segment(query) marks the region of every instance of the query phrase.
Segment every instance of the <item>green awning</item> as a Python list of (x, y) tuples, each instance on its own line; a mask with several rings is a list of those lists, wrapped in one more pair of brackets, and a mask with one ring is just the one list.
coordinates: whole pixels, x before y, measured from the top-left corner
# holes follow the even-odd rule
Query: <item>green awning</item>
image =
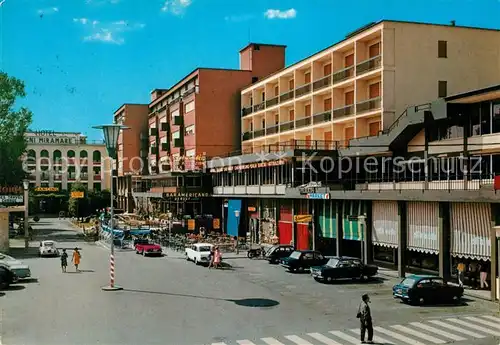
[(366, 213), (366, 203), (363, 201), (344, 201), (343, 216), (343, 239), (350, 240), (362, 241), (364, 238), (362, 229), (361, 222), (357, 220), (352, 220), (352, 221), (347, 218), (350, 216), (358, 216)]
[(328, 200), (323, 200), (319, 210), (319, 233), (321, 237), (326, 238), (336, 238), (337, 236), (336, 204), (334, 201)]

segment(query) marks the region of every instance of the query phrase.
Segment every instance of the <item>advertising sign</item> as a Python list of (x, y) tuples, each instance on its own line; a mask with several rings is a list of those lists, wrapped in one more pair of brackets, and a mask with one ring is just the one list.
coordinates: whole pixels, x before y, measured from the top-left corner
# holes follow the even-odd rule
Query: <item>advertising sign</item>
[(84, 192), (74, 191), (76, 192), (71, 192), (71, 198), (75, 199), (84, 198)]
[(294, 217), (294, 221), (298, 223), (307, 223), (312, 221), (312, 215), (295, 215)]
[(58, 192), (59, 190), (59, 188), (57, 187), (37, 187), (33, 190), (36, 192)]
[(187, 226), (188, 224), (188, 230), (191, 231), (195, 230), (195, 220), (193, 219), (188, 219), (187, 224), (188, 222)]
[(220, 229), (220, 219), (216, 218), (214, 218), (213, 221), (213, 229), (216, 230)]
[(12, 204), (23, 203), (24, 201), (24, 199), (22, 195), (0, 195), (0, 204)]

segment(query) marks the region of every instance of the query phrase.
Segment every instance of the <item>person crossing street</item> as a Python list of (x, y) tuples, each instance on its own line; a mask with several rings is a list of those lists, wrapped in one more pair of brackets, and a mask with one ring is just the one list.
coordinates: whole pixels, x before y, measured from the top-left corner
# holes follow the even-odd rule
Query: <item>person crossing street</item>
[[(373, 326), (371, 312), (369, 305), (370, 299), (368, 295), (364, 294), (362, 297), (362, 301), (358, 308), (357, 318), (359, 318), (360, 322), (360, 339), (362, 344), (373, 344)], [(365, 335), (366, 331), (368, 334), (368, 340), (369, 341), (365, 342)]]

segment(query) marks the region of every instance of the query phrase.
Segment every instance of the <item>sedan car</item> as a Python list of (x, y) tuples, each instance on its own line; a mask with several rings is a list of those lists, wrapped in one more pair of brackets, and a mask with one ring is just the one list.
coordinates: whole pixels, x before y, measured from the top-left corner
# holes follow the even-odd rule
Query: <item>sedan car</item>
[(290, 245), (276, 245), (272, 247), (265, 253), (265, 258), (272, 264), (279, 263), (281, 259), (287, 257), (294, 251), (294, 247)]
[(442, 277), (427, 275), (410, 275), (399, 283), (393, 287), (393, 296), (405, 302), (412, 304), (436, 303), (445, 302), (458, 302), (462, 298), (464, 290), (463, 287), (449, 285)]
[(280, 259), (281, 266), (285, 267), (291, 272), (301, 271), (307, 270), (314, 266), (320, 266), (325, 264), (328, 260), (328, 258), (325, 258), (320, 252), (316, 251), (308, 250), (302, 251), (294, 251), (287, 257)]
[(12, 284), (16, 282), (18, 278), (17, 277), (13, 271), (9, 269), (10, 268), (2, 264), (0, 264), (0, 289), (4, 289), (8, 287)]
[(56, 242), (51, 240), (47, 240), (45, 241), (41, 241), (39, 247), (39, 256), (43, 257), (46, 256), (59, 256), (59, 251), (56, 245)]
[(375, 276), (378, 271), (378, 267), (373, 265), (364, 265), (358, 258), (348, 257), (331, 257), (325, 265), (319, 266), (311, 267), (311, 276), (317, 281), (323, 281), (330, 282), (339, 279), (359, 279), (363, 280)]
[(30, 278), (31, 276), (31, 272), (29, 266), (18, 260), (12, 257), (2, 253), (0, 253), (0, 264), (4, 266), (9, 268), (16, 276), (17, 278), (22, 279)]
[(197, 243), (185, 248), (185, 254), (187, 261), (192, 261), (196, 264), (203, 264), (208, 265), (210, 262), (210, 255), (212, 250), (214, 246), (209, 243)]
[(141, 243), (137, 243), (135, 246), (135, 250), (137, 254), (142, 254), (143, 256), (154, 255), (161, 256), (162, 254), (162, 249), (160, 245), (148, 242), (143, 242)]

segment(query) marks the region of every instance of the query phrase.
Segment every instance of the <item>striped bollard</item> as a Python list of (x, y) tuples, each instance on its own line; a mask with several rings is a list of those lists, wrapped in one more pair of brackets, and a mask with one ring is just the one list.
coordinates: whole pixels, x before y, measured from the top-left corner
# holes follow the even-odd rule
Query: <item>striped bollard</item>
[(114, 255), (110, 255), (110, 287), (113, 288), (114, 286), (114, 267)]

